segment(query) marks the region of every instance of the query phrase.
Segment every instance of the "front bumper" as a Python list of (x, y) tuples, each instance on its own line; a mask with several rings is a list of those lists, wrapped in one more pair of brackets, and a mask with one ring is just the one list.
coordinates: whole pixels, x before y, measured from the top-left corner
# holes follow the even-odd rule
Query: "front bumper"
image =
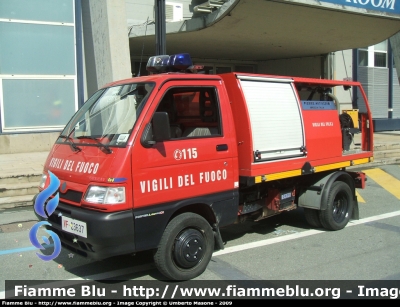
[[(47, 220), (52, 226), (45, 226), (50, 230), (54, 231), (59, 237), (63, 246), (69, 250), (86, 257), (96, 260), (100, 260), (114, 256), (127, 254), (135, 252), (134, 235), (134, 218), (132, 210), (108, 213), (95, 211), (69, 205), (60, 201), (55, 211)], [(82, 237), (62, 230), (61, 221), (61, 215), (87, 223), (87, 238)], [(40, 221), (46, 221), (43, 217), (37, 215)], [(32, 202), (35, 203), (36, 195)]]

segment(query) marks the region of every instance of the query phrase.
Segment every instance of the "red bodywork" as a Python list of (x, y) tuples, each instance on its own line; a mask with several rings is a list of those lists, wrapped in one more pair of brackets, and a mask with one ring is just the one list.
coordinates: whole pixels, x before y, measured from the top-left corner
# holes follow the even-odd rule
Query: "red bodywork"
[[(273, 161), (265, 163), (254, 164), (252, 150), (252, 133), (250, 129), (250, 119), (243, 92), (240, 87), (239, 82), (234, 73), (222, 75), (230, 99), (235, 127), (238, 147), (239, 167), (240, 176), (258, 176), (261, 174), (269, 174), (283, 172), (301, 168), (307, 161), (313, 166), (331, 164), (356, 159), (368, 158), (373, 157), (373, 139), (372, 116), (368, 104), (366, 104), (368, 114), (362, 115), (362, 128), (363, 132), (362, 146), (363, 152), (344, 156), (342, 153), (342, 135), (337, 110), (329, 110), (306, 112), (302, 111), (302, 115), (304, 123), (304, 128), (305, 142), (307, 150), (307, 155), (303, 157), (289, 160)], [(292, 77), (294, 84), (311, 85), (320, 85), (329, 87), (349, 85), (350, 86), (358, 86), (364, 100), (368, 100), (359, 82), (340, 81)], [(326, 126), (321, 129), (314, 129), (312, 124), (316, 122), (329, 122), (334, 124), (331, 126)], [(283, 78), (287, 79), (289, 77), (266, 76), (264, 77)], [(260, 75), (245, 74), (240, 73), (240, 75), (247, 75), (257, 77)], [(370, 126), (367, 128), (367, 120)]]
[[(252, 143), (252, 136), (250, 128), (250, 120), (245, 99), (234, 73), (220, 75), (162, 74), (124, 80), (112, 83), (106, 86), (142, 81), (154, 81), (158, 90), (153, 92), (149, 98), (146, 110), (142, 112), (133, 130), (126, 148), (115, 148), (109, 156), (96, 147), (86, 147), (84, 151), (74, 153), (67, 145), (55, 145), (45, 163), (45, 171), (49, 170), (56, 174), (62, 183), (67, 182), (68, 188), (85, 193), (89, 185), (115, 185), (112, 178), (126, 178), (125, 182), (117, 184), (125, 186), (127, 193), (126, 203), (107, 206), (64, 200), (69, 204), (108, 212), (153, 205), (154, 203), (165, 202), (205, 195), (238, 188), (238, 176), (251, 177), (300, 169), (307, 162), (314, 166), (336, 163), (351, 160), (372, 157), (373, 140), (372, 117), (368, 106), (367, 115), (362, 115), (361, 126), (368, 133), (363, 133), (362, 152), (344, 156), (342, 152), (342, 138), (337, 110), (325, 111), (302, 112), (307, 155), (296, 159), (272, 161), (255, 164), (253, 160)], [(159, 101), (168, 87), (185, 86), (208, 85), (217, 87), (221, 111), (223, 135), (221, 138), (194, 139), (183, 139), (179, 141), (160, 143), (149, 149), (140, 145), (139, 141), (146, 123), (150, 122)], [(293, 77), (294, 84), (333, 86), (360, 86), (359, 82), (324, 80)], [(198, 157), (196, 159), (178, 160), (174, 159), (174, 150), (196, 148)], [(206, 173), (216, 172), (226, 170), (228, 175), (224, 179), (205, 182)], [(80, 170), (83, 163), (98, 164), (96, 173)], [(326, 126), (322, 129), (314, 129), (311, 123), (316, 122), (332, 122), (333, 126)], [(224, 152), (216, 152), (215, 147), (220, 144), (228, 144), (229, 151)], [(364, 91), (360, 88), (363, 99), (367, 101)], [(54, 159), (59, 159), (59, 163), (51, 163)], [(368, 120), (370, 128), (366, 128)]]
[[(212, 75), (177, 73), (168, 73), (127, 79), (111, 83), (105, 87), (134, 83), (150, 83), (154, 86), (129, 132), (123, 132), (126, 143), (122, 146), (110, 146), (112, 153), (97, 143), (104, 140), (74, 138), (72, 144), (59, 139), (49, 154), (44, 167), (44, 173), (51, 171), (60, 179), (60, 204), (50, 220), (53, 230), (57, 232), (66, 246), (96, 259), (157, 248), (166, 227), (174, 217), (184, 212), (191, 212), (201, 215), (212, 225), (214, 230), (236, 222), (239, 215), (253, 215), (256, 220), (296, 208), (296, 196), (315, 183), (333, 174), (332, 181), (322, 181), (328, 184), (339, 176), (350, 183), (354, 195), (354, 187), (365, 187), (365, 176), (361, 173), (346, 174), (343, 170), (348, 166), (370, 162), (373, 158), (373, 131), (371, 114), (364, 91), (358, 82), (354, 82), (247, 74), (239, 73), (247, 78), (283, 78), (289, 81), (287, 89), (293, 88), (291, 102), (298, 113), (297, 121), (301, 128), (303, 146), (296, 148), (297, 154), (288, 158), (258, 160), (258, 153), (253, 150), (253, 129), (263, 129), (263, 117), (258, 126), (251, 122), (248, 103), (236, 73)], [(343, 133), (337, 110), (326, 109), (309, 111), (304, 109), (297, 88), (317, 86), (327, 88), (338, 86), (357, 86), (367, 109), (359, 113), (360, 131), (362, 136), (359, 150), (344, 152), (342, 143)], [(171, 119), (160, 108), (167, 97), (175, 99), (177, 116), (174, 123), (184, 132), (181, 136), (148, 141), (149, 130), (156, 127), (158, 115), (164, 116), (163, 131), (168, 130)], [(85, 201), (85, 195), (91, 186), (125, 188), (125, 202), (113, 204), (102, 204)], [(87, 232), (87, 236), (62, 227), (62, 216), (82, 224)], [(193, 131), (193, 127), (202, 132), (209, 128), (209, 135), (184, 135), (186, 131)], [(269, 130), (268, 138), (280, 138), (279, 131)], [(323, 201), (318, 198), (314, 208), (320, 209)], [(199, 110), (199, 120), (194, 119), (195, 110)], [(211, 119), (211, 115), (218, 114), (218, 118)], [(68, 134), (65, 139), (72, 139)]]

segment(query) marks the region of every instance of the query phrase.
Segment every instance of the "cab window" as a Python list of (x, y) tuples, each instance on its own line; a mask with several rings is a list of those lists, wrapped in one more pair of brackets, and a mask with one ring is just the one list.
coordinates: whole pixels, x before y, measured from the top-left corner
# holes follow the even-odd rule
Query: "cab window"
[(200, 87), (196, 88), (192, 87), (186, 87), (182, 88), (173, 88), (167, 91), (161, 100), (156, 112), (167, 112), (170, 124), (171, 138), (181, 138), (212, 137), (222, 135), (220, 114), (216, 91), (215, 87)]

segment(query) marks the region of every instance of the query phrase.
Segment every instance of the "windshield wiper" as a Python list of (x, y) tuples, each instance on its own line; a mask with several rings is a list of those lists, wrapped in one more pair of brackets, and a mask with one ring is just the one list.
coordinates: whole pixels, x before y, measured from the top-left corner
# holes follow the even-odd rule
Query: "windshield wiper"
[(70, 145), (74, 152), (75, 151), (81, 151), (82, 149), (77, 146), (73, 141), (73, 139), (69, 136), (60, 134), (59, 137), (60, 138), (65, 138), (64, 143), (68, 140), (69, 140), (68, 144)]
[(88, 136), (78, 136), (77, 139), (89, 139), (94, 140), (106, 150), (106, 153), (111, 154), (112, 152), (112, 151), (109, 147), (109, 146), (100, 142), (96, 137)]

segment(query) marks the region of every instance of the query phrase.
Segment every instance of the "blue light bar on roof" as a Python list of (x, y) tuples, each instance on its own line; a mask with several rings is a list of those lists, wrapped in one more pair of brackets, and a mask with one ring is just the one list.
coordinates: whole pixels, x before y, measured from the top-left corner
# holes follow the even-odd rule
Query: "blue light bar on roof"
[(169, 65), (175, 69), (180, 70), (184, 70), (192, 66), (193, 64), (190, 56), (188, 53), (185, 53), (181, 54), (171, 55), (169, 61)]
[(184, 71), (191, 68), (193, 65), (190, 55), (187, 53), (180, 53), (182, 54), (177, 54), (169, 56), (170, 55), (161, 55), (150, 57), (146, 66), (146, 70), (150, 72), (156, 73), (167, 72), (173, 72)]
[(146, 70), (152, 72), (165, 72), (168, 65), (169, 55), (158, 55), (160, 56), (156, 56), (150, 57), (146, 66)]

